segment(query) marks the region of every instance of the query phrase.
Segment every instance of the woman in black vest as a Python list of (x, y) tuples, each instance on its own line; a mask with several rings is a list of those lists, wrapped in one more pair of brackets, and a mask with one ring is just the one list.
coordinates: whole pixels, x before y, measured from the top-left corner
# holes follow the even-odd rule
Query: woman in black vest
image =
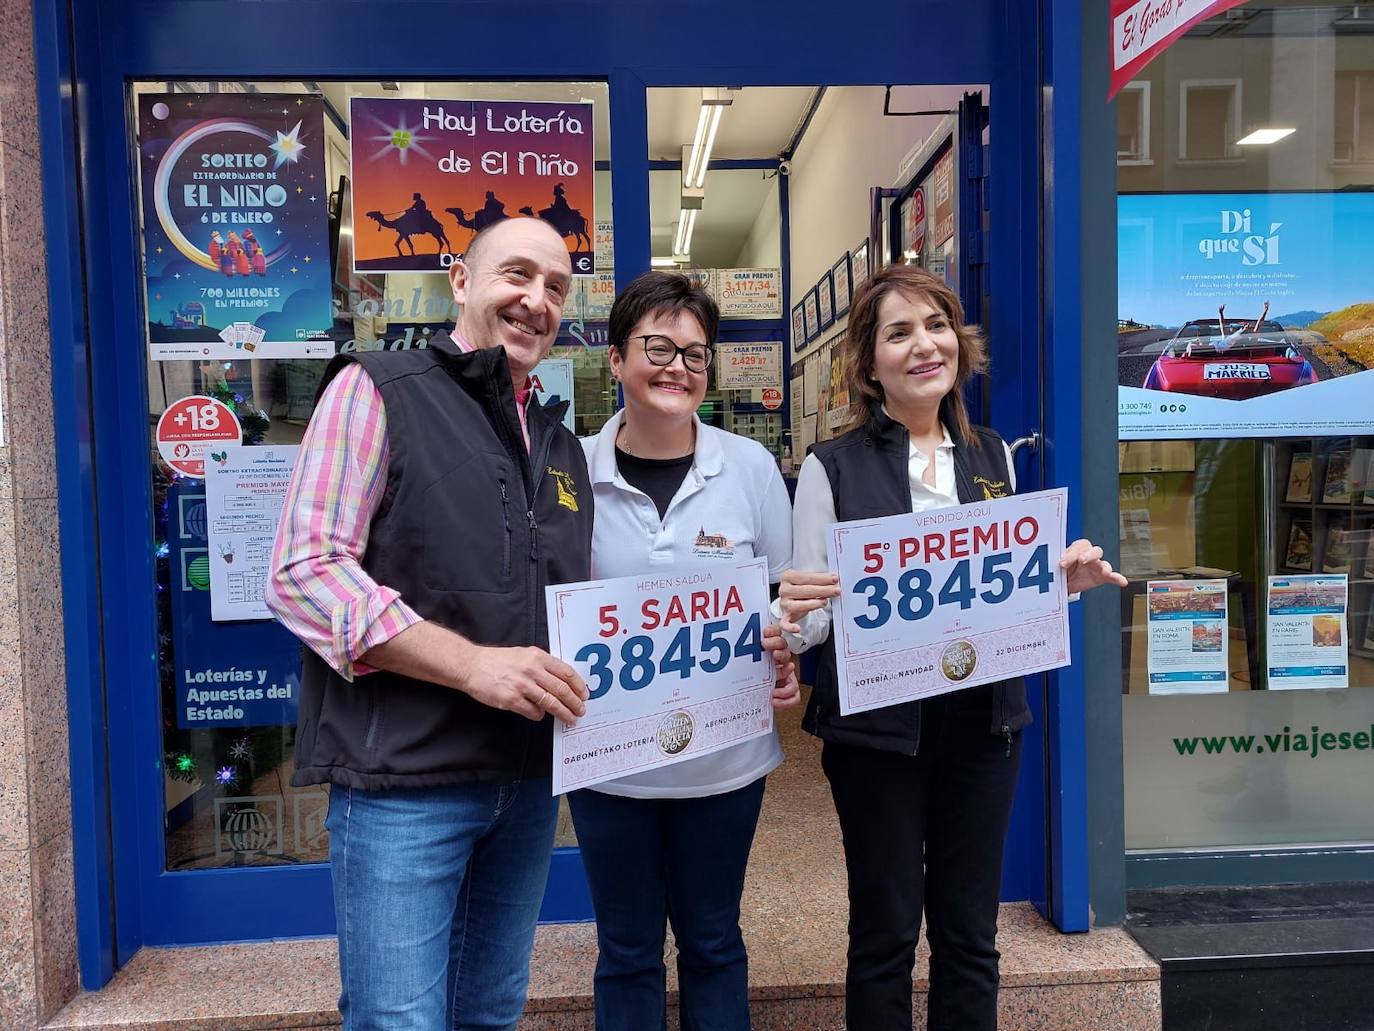
[[(846, 1004), (849, 1031), (901, 1031), (912, 1027), (911, 976), (924, 905), (931, 950), (928, 1031), (987, 1031), (995, 1028), (999, 956), (995, 944), (1002, 856), (1021, 751), (1021, 730), (1031, 719), (1021, 681), (1005, 681), (847, 716), (840, 715), (829, 600), (839, 594), (838, 577), (826, 571), (825, 528), (833, 522), (932, 509), (1011, 494), (1015, 487), (1009, 451), (997, 433), (971, 425), (961, 396), (965, 383), (987, 366), (983, 343), (975, 328), (965, 326), (958, 297), (941, 279), (918, 267), (892, 265), (879, 271), (855, 297), (844, 347), (844, 374), (852, 406), (849, 432), (814, 447), (800, 470), (794, 506), (794, 568), (784, 574), (780, 595), (782, 625), (795, 652), (821, 644), (821, 662), (803, 726), (823, 740), (822, 760), (841, 826), (847, 866), (850, 908)], [(1124, 580), (1102, 557), (1102, 550), (1083, 539), (1067, 548), (1060, 562), (1070, 593)]]

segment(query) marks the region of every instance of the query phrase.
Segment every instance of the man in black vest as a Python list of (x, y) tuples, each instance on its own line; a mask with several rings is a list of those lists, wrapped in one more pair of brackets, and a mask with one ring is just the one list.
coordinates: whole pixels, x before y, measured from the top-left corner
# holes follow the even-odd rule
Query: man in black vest
[(585, 712), (586, 687), (572, 668), (547, 653), (544, 587), (589, 578), (593, 502), (581, 446), (561, 422), (566, 403), (544, 407), (530, 395), (528, 375), (556, 338), (572, 275), (566, 246), (546, 223), (525, 218), (500, 221), (477, 235), (450, 275), (460, 314), (453, 332), (421, 350), (343, 354), (329, 366), (283, 510), (267, 601), (305, 644), (293, 785), (331, 784), (328, 822), (342, 977), (341, 1009), (346, 1030), (513, 1028), (523, 1009), (534, 930), (549, 866), (557, 808), (550, 781), (552, 717), (570, 722)]

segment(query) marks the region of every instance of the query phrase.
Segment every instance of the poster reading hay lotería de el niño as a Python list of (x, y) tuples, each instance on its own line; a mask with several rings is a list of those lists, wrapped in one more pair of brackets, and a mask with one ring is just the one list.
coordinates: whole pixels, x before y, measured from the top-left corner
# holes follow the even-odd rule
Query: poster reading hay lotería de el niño
[(316, 95), (200, 94), (141, 94), (137, 107), (148, 343), (152, 359), (331, 357), (335, 350), (327, 335), (331, 325), (331, 279), (324, 155), (323, 100)]
[(350, 126), (355, 268), (357, 272), (444, 272), (461, 256), (473, 235), (486, 226), (509, 217), (539, 217), (553, 226), (567, 242), (575, 276), (595, 274), (593, 107), (591, 103), (497, 102), (445, 99), (354, 98), (350, 102)]
[(1121, 195), (1118, 199), (1118, 306), (1119, 428), (1121, 440), (1370, 434), (1374, 427), (1374, 277), (1370, 273), (1370, 242), (1374, 237), (1374, 193), (1163, 194)]

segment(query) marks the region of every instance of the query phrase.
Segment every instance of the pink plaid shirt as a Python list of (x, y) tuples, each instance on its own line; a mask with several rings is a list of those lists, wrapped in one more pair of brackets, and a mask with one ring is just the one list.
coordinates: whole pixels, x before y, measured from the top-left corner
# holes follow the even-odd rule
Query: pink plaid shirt
[[(350, 364), (339, 372), (324, 391), (304, 435), (274, 544), (273, 573), (266, 589), (266, 600), (283, 625), (320, 655), (347, 680), (374, 670), (357, 660), (370, 649), (382, 644), (422, 619), (394, 589), (377, 583), (361, 566), (371, 526), (386, 487), (389, 455), (385, 409), (380, 392), (360, 364)], [(529, 381), (516, 395), (517, 409), (527, 449), (529, 444), (526, 416)], [(464, 352), (473, 349), (454, 332), (453, 339)]]

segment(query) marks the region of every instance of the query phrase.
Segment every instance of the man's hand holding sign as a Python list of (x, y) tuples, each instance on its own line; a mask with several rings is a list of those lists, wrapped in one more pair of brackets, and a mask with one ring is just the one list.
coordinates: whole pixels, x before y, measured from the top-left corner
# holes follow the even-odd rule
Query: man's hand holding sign
[(1070, 662), (1067, 595), (1105, 583), (1125, 583), (1093, 545), (1081, 539), (1051, 560), (1065, 536), (1067, 492), (1061, 489), (929, 511), (833, 524), (827, 545), (831, 573), (786, 573), (780, 593), (783, 630), (798, 632), (798, 618), (832, 600), (841, 713), (858, 712), (1066, 665)]
[(796, 704), (800, 694), (788, 652), (776, 627), (764, 626), (769, 600), (765, 559), (747, 562), (546, 588), (551, 651), (575, 667), (588, 684), (586, 715), (571, 725), (556, 725), (554, 740), (554, 792), (559, 793), (706, 754), (772, 731), (772, 709)]

